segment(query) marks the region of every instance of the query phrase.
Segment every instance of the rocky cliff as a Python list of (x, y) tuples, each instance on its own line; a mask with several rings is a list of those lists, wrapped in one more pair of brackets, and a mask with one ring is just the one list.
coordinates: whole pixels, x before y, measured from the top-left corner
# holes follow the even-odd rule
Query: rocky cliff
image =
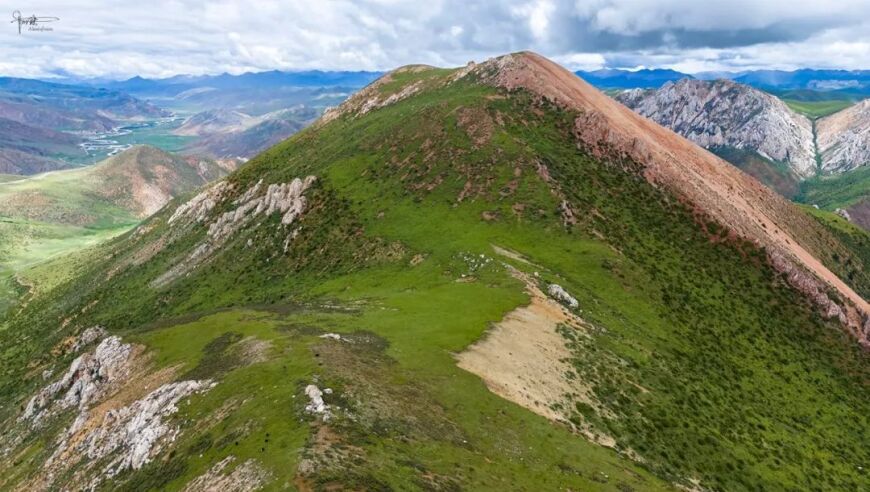
[(843, 172), (852, 170), (860, 166), (870, 163), (870, 98), (865, 100), (851, 107), (821, 119), (817, 122), (817, 141), (821, 157), (823, 169), (830, 172)]
[(807, 118), (792, 111), (780, 100), (774, 96), (747, 86), (724, 80), (713, 81), (687, 80), (670, 83), (657, 90), (629, 90), (618, 95), (617, 99), (637, 112), (673, 130), (705, 148), (717, 148), (728, 147), (753, 151), (770, 160), (787, 164), (795, 174), (801, 177), (808, 177), (814, 173), (816, 166), (813, 142), (812, 124)]

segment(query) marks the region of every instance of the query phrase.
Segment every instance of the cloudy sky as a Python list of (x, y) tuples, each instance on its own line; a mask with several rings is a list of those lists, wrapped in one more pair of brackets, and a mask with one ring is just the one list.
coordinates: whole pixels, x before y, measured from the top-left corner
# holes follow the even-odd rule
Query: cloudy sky
[[(106, 0), (89, 2), (0, 0), (0, 15), (10, 19), (0, 24), (0, 75), (34, 77), (69, 75), (80, 77), (125, 78), (132, 76), (161, 77), (182, 73), (193, 74), (254, 71), (277, 69), (383, 70), (410, 63), (453, 66), (507, 52), (530, 49), (550, 57), (573, 69), (664, 67), (688, 72), (768, 68), (791, 69), (804, 67), (870, 69), (870, 0), (572, 0), (526, 0), (486, 1), (464, 0), (273, 1), (207, 0)], [(55, 16), (61, 20), (48, 25), (54, 30), (19, 34), (11, 15), (15, 9), (26, 15)]]

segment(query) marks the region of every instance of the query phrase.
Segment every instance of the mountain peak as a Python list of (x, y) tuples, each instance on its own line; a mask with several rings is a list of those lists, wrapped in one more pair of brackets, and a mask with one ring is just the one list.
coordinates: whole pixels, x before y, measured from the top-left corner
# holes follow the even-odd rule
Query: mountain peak
[[(793, 282), (825, 312), (838, 317), (865, 345), (870, 345), (870, 333), (863, 327), (870, 305), (846, 283), (819, 261), (817, 240), (807, 235), (806, 231), (813, 230), (813, 220), (790, 202), (733, 166), (672, 131), (639, 115), (556, 63), (536, 53), (525, 51), (501, 56), (453, 70), (439, 70), (428, 67), (388, 73), (321, 118), (321, 125), (340, 117), (358, 118), (370, 112), (441, 89), (458, 82), (487, 85), (510, 94), (526, 91), (545, 103), (574, 114), (573, 131), (578, 147), (598, 159), (635, 167), (652, 184), (667, 189), (685, 203), (690, 203), (698, 212), (723, 225), (736, 236), (764, 248), (780, 271), (789, 272)], [(839, 303), (827, 295), (832, 288), (843, 301)]]
[[(817, 300), (826, 311), (839, 313), (841, 319), (866, 345), (870, 345), (870, 337), (863, 325), (870, 311), (870, 305), (848, 285), (833, 273), (809, 252), (808, 238), (800, 239), (811, 220), (794, 205), (731, 165), (675, 133), (635, 113), (557, 64), (535, 53), (524, 52), (495, 58), (480, 65), (484, 81), (510, 91), (518, 89), (527, 90), (565, 109), (577, 112), (574, 129), (579, 145), (594, 155), (616, 161), (629, 160), (640, 165), (646, 178), (654, 184), (668, 188), (672, 192), (744, 238), (766, 248), (781, 270), (790, 272), (792, 279), (809, 296)], [(830, 286), (847, 301), (843, 306), (837, 306), (825, 293)]]

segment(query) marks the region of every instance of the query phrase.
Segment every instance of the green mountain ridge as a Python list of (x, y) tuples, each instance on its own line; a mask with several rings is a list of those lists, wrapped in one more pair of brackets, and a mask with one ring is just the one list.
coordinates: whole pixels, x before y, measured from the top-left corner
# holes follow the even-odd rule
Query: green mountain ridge
[[(266, 490), (672, 490), (680, 488), (719, 490), (865, 489), (868, 365), (859, 324), (870, 283), (864, 252), (870, 241), (862, 230), (847, 242), (831, 225), (792, 205), (708, 153), (618, 105), (559, 67), (533, 54), (520, 53), (453, 70), (414, 65), (388, 73), (310, 127), (257, 156), (226, 178), (163, 208), (134, 230), (84, 252), (53, 260), (27, 273), (38, 287), (7, 315), (0, 333), (0, 419), (3, 423), (0, 488), (42, 490), (58, 487), (136, 490), (178, 490), (246, 484)], [(73, 360), (100, 373), (69, 371)]]

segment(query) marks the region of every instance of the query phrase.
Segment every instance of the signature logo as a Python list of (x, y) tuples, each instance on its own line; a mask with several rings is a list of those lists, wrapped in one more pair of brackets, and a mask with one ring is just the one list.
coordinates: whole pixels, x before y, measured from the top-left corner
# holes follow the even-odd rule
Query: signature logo
[(52, 31), (52, 27), (40, 26), (38, 24), (58, 21), (61, 20), (57, 17), (44, 16), (40, 17), (33, 15), (27, 17), (23, 17), (20, 12), (20, 11), (15, 10), (12, 15), (13, 19), (11, 23), (18, 23), (18, 31), (21, 35), (22, 26), (27, 26), (27, 31)]

